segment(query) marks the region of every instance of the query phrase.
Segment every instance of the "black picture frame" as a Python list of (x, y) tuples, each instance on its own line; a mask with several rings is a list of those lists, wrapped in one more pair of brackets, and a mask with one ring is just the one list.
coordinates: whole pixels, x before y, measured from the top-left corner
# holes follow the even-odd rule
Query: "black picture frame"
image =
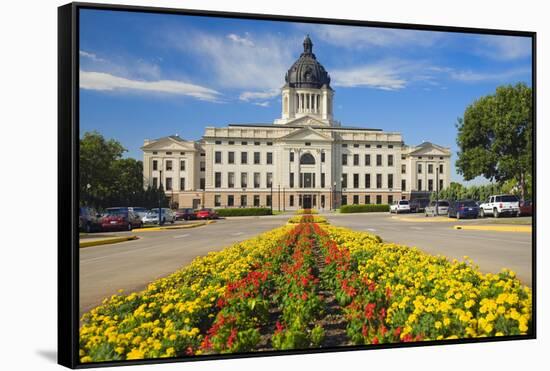
[(430, 341), (407, 343), (281, 351), (269, 351), (258, 353), (241, 353), (206, 355), (200, 357), (114, 361), (84, 364), (79, 363), (79, 261), (78, 208), (79, 166), (78, 162), (79, 142), (79, 11), (85, 9), (182, 15), (194, 15), (215, 17), (341, 25), (349, 25), (412, 30), (442, 31), (446, 32), (530, 37), (532, 41), (532, 62), (533, 152), (533, 202), (537, 203), (536, 170), (536, 120), (537, 105), (536, 32), (434, 25), (379, 22), (370, 21), (245, 13), (105, 4), (74, 2), (58, 8), (58, 319), (58, 363), (69, 368), (82, 368), (195, 361), (252, 357), (278, 356), (293, 354), (303, 354), (393, 348), (519, 340), (537, 339), (537, 259), (536, 250), (537, 216), (533, 213), (532, 250), (532, 333), (528, 335), (499, 337)]

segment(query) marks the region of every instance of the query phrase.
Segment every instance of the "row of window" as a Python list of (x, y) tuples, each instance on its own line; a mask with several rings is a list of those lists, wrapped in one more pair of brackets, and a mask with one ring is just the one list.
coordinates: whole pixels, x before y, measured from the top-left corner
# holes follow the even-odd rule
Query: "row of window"
[[(434, 180), (432, 179), (428, 179), (427, 189), (424, 189), (423, 186), (424, 185), (422, 180), (418, 178), (417, 183), (417, 190), (420, 191), (434, 191)], [(441, 179), (439, 179), (439, 188), (435, 191), (439, 191), (443, 189), (444, 187), (444, 181)]]
[[(235, 172), (227, 172), (227, 188), (236, 188), (235, 177)], [(248, 188), (248, 179), (249, 177), (247, 172), (241, 172), (240, 175), (240, 188)], [(253, 188), (261, 188), (261, 173), (257, 172), (253, 172)], [(222, 172), (215, 172), (214, 177), (214, 188), (222, 188)], [(269, 188), (272, 186), (273, 174), (274, 173), (268, 172), (265, 178), (265, 187)]]
[[(173, 169), (173, 160), (165, 160), (165, 170), (168, 171), (172, 171)], [(185, 171), (186, 169), (186, 161), (184, 160), (180, 160), (180, 171)], [(155, 171), (159, 170), (158, 164), (158, 160), (153, 160), (153, 171)]]
[[(434, 172), (434, 165), (432, 164), (428, 164), (427, 167), (428, 168), (427, 170), (428, 174), (433, 174)], [(418, 174), (422, 174), (423, 167), (421, 163), (417, 164), (417, 172)], [(439, 164), (439, 173), (442, 174), (443, 174), (444, 168), (443, 164)]]
[[(226, 203), (222, 205), (222, 195), (218, 195), (214, 195), (214, 206), (217, 207), (223, 206), (224, 207), (232, 207), (236, 206), (247, 207), (248, 205), (248, 195), (240, 195), (240, 204), (238, 205), (235, 204), (235, 195), (226, 195)], [(261, 199), (260, 195), (253, 195), (253, 206), (258, 207), (263, 206), (270, 207), (272, 203), (271, 195), (265, 195), (265, 205), (261, 205)]]
[[(383, 174), (375, 174), (375, 179), (372, 180), (375, 181), (375, 188), (379, 189), (383, 188)], [(360, 174), (352, 174), (352, 186), (357, 189), (361, 187), (360, 182)], [(373, 188), (371, 180), (371, 174), (367, 173), (368, 174), (364, 174), (364, 179), (363, 188)], [(387, 178), (386, 187), (390, 189), (394, 187), (394, 174), (387, 174)], [(341, 178), (342, 182), (342, 188), (348, 188), (348, 174), (343, 173)], [(406, 184), (405, 179), (402, 179), (402, 189), (405, 189)]]
[[(360, 166), (360, 154), (352, 154), (352, 162), (353, 166)], [(363, 166), (371, 166), (371, 154), (365, 154), (364, 159)], [(383, 166), (383, 156), (380, 154), (376, 154), (376, 166)], [(394, 156), (390, 154), (391, 155), (387, 155), (387, 160), (386, 165), (392, 167), (390, 166), (394, 166)], [(342, 154), (342, 165), (346, 166), (349, 165), (348, 157), (350, 157), (348, 154)]]
[[(253, 145), (258, 146), (262, 145), (263, 143), (259, 141), (255, 141), (254, 140)], [(224, 144), (224, 142), (220, 140), (216, 140), (215, 143), (216, 145), (220, 145)], [(247, 145), (250, 143), (247, 141), (240, 141), (239, 145)], [(226, 142), (229, 145), (235, 145), (236, 142), (232, 140)], [(265, 145), (270, 146), (274, 145), (273, 144), (273, 142), (265, 142)]]
[[(214, 162), (217, 164), (223, 164), (223, 156), (221, 151), (215, 151), (214, 158)], [(261, 152), (253, 152), (253, 164), (262, 164), (261, 159), (262, 155)], [(235, 164), (235, 152), (229, 151), (227, 154), (227, 164)], [(248, 152), (240, 152), (240, 164), (248, 164)], [(269, 165), (273, 163), (273, 152), (267, 152), (265, 158), (265, 163)]]
[[(353, 144), (353, 148), (359, 148), (361, 144), (355, 143)], [(346, 143), (342, 143), (342, 148), (348, 148), (348, 144)], [(379, 144), (375, 146), (379, 149), (384, 147), (382, 146), (384, 145)], [(371, 148), (371, 144), (365, 144), (364, 147), (367, 148)], [(395, 146), (391, 145), (387, 145), (387, 148), (391, 149)]]
[[(168, 171), (172, 171), (174, 168), (174, 161), (172, 160), (166, 160), (164, 161), (165, 167), (164, 165), (164, 170)], [(179, 163), (179, 167), (180, 171), (185, 171), (186, 169), (186, 161), (184, 160), (180, 160)], [(159, 170), (158, 161), (159, 160), (153, 160), (152, 167), (153, 165), (153, 171), (155, 171)], [(200, 161), (200, 171), (203, 172), (205, 171), (205, 161)]]
[[(360, 199), (359, 195), (353, 195), (352, 198), (352, 205), (356, 205), (360, 204)], [(371, 196), (372, 195), (365, 195), (364, 198), (364, 204), (370, 204), (372, 203)], [(342, 195), (342, 197), (341, 201), (342, 205), (347, 205), (348, 203), (348, 196), (346, 195)], [(376, 195), (375, 199), (375, 203), (378, 204), (382, 204), (382, 195)], [(387, 203), (389, 204), (393, 203), (393, 195), (388, 195), (387, 198)]]

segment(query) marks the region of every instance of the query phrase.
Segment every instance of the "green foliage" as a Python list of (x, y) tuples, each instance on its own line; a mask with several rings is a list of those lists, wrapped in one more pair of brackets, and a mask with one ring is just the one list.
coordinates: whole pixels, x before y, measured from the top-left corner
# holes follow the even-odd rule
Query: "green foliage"
[[(490, 195), (501, 194), (515, 194), (519, 196), (520, 190), (516, 186), (515, 182), (509, 181), (501, 185), (496, 183), (477, 186), (474, 185), (466, 187), (459, 183), (451, 182), (450, 186), (439, 192), (439, 199), (451, 200), (468, 199), (478, 201), (485, 201)], [(435, 199), (436, 195), (432, 193), (432, 199)], [(527, 196), (529, 196), (528, 192)]]
[(345, 205), (340, 208), (340, 213), (353, 213), (374, 212), (385, 212), (389, 211), (389, 205), (387, 204), (367, 204), (363, 205)]
[(222, 217), (243, 216), (254, 216), (267, 215), (271, 215), (271, 208), (262, 208), (256, 207), (258, 208), (230, 208), (216, 209), (217, 214)]
[(144, 189), (143, 168), (142, 162), (131, 158), (121, 158), (126, 149), (119, 142), (112, 139), (106, 140), (99, 132), (86, 132), (80, 141), (79, 161), (80, 181), (80, 204), (102, 209), (113, 206), (138, 206), (150, 208), (158, 207), (160, 199), (163, 208), (168, 206), (168, 199), (162, 189), (150, 188)]
[(482, 97), (466, 108), (463, 119), (459, 119), (457, 125), (458, 132), (457, 143), (459, 147), (458, 158), (456, 165), (458, 173), (462, 174), (467, 181), (481, 175), (500, 184), (510, 181), (514, 181), (524, 197), (529, 193), (528, 180), (532, 173), (532, 132), (533, 128), (532, 113), (532, 89), (520, 82), (514, 86), (510, 85), (498, 87), (495, 94)]

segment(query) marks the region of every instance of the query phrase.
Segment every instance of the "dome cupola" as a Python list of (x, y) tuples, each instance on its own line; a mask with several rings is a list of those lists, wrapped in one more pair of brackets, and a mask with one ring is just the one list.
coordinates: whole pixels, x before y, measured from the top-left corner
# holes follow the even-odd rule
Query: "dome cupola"
[(285, 76), (285, 80), (288, 86), (294, 88), (314, 88), (319, 89), (323, 87), (330, 87), (330, 76), (322, 65), (317, 61), (314, 53), (312, 52), (313, 44), (308, 34), (304, 39), (303, 46), (304, 50), (297, 61), (292, 65)]

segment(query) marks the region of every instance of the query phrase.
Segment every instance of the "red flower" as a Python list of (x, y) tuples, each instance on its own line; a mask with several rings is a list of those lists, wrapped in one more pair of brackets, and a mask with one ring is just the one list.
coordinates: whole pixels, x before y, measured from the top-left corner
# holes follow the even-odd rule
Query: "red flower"
[(399, 336), (402, 330), (402, 328), (401, 327), (397, 327), (394, 332), (394, 334), (397, 338)]
[(386, 298), (389, 300), (390, 299), (392, 294), (391, 291), (390, 287), (387, 287), (386, 290)]
[(386, 309), (383, 307), (382, 307), (379, 312), (379, 318), (383, 320), (386, 316)]
[(375, 307), (376, 307), (376, 304), (372, 303), (368, 303), (366, 306), (365, 311), (365, 317), (370, 320), (373, 316)]
[(363, 323), (362, 329), (362, 333), (363, 337), (367, 337), (368, 333), (368, 327), (364, 324)]
[(307, 301), (308, 296), (306, 292), (303, 292), (301, 296), (301, 299), (305, 301), (306, 299)]
[(193, 355), (194, 353), (193, 349), (190, 345), (188, 348), (187, 346), (186, 353), (188, 355)]
[(232, 327), (230, 335), (228, 338), (227, 343), (227, 348), (231, 348), (237, 336), (237, 329)]
[(379, 329), (380, 331), (380, 333), (383, 337), (386, 334), (387, 330), (387, 328), (382, 324)]
[(284, 327), (277, 319), (276, 324), (276, 328), (275, 332), (276, 334), (281, 332), (282, 330), (283, 332)]
[(375, 336), (372, 340), (372, 344), (379, 344), (379, 341), (377, 337)]

